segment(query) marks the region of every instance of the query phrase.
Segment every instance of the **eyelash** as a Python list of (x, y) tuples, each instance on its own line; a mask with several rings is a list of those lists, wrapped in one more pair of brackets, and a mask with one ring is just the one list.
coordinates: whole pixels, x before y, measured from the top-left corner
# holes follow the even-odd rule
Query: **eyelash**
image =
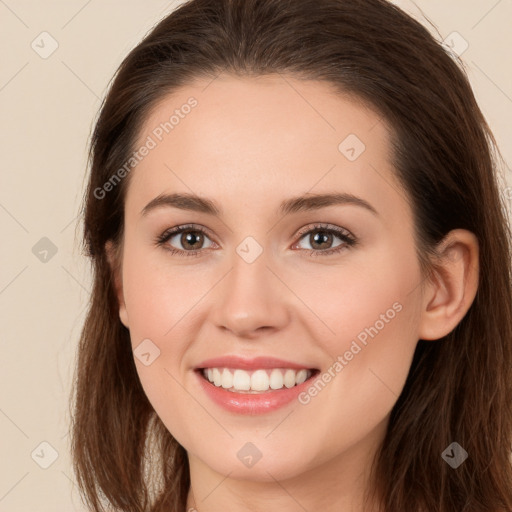
[[(336, 236), (345, 242), (331, 249), (321, 250), (315, 250), (301, 249), (304, 251), (309, 251), (309, 255), (314, 257), (319, 256), (327, 256), (339, 253), (343, 250), (352, 248), (358, 244), (357, 240), (346, 230), (323, 224), (315, 224), (314, 226), (300, 231), (297, 235), (300, 240), (306, 235), (316, 231), (322, 231)], [(172, 237), (183, 232), (189, 231), (202, 233), (210, 238), (208, 232), (202, 228), (192, 224), (188, 224), (169, 229), (156, 238), (156, 245), (162, 247), (167, 250), (172, 254), (182, 255), (186, 257), (190, 257), (199, 256), (204, 249), (185, 251), (168, 246), (167, 243)]]

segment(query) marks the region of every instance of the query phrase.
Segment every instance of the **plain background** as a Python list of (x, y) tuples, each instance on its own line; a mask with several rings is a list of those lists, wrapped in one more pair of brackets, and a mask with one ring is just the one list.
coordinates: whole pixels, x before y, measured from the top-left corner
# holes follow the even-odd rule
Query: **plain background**
[[(0, 272), (1, 351), (0, 356), (0, 512), (65, 512), (85, 510), (79, 498), (69, 456), (69, 399), (77, 344), (91, 285), (89, 269), (79, 246), (79, 208), (85, 181), (87, 142), (110, 79), (125, 55), (138, 43), (151, 27), (180, 3), (160, 0), (131, 1), (100, 0), (44, 1), (0, 0), (0, 100), (1, 122), (0, 224), (2, 244)], [(479, 104), (495, 135), (508, 167), (503, 169), (502, 193), (512, 201), (512, 139), (512, 68), (509, 50), (512, 45), (512, 0), (402, 0), (395, 2), (433, 31), (424, 16), (438, 27), (437, 39), (444, 39), (455, 31), (470, 45), (462, 56)], [(57, 44), (58, 48), (49, 57), (43, 54)]]

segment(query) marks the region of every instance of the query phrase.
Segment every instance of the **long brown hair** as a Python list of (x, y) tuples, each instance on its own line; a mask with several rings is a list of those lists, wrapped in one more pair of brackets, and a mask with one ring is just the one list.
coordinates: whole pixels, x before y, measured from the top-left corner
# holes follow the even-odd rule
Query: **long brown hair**
[[(374, 488), (385, 511), (458, 512), (512, 510), (512, 350), (511, 234), (498, 184), (498, 149), (492, 134), (478, 106), (462, 65), (419, 23), (385, 0), (190, 0), (162, 20), (121, 63), (102, 107), (90, 144), (91, 171), (84, 203), (84, 247), (93, 264), (94, 285), (90, 305), (81, 337), (77, 361), (72, 437), (74, 467), (83, 497), (94, 512), (103, 511), (105, 505), (122, 512), (161, 511), (184, 512), (190, 482), (187, 453), (164, 427), (145, 395), (136, 371), (128, 331), (121, 323), (105, 248), (106, 241), (122, 246), (124, 198), (130, 175), (111, 187), (105, 199), (99, 192), (132, 154), (137, 136), (152, 107), (167, 94), (200, 78), (215, 78), (221, 71), (244, 77), (280, 73), (306, 80), (322, 80), (374, 107), (393, 129), (392, 155), (395, 171), (413, 208), (419, 261), (427, 276), (436, 246), (452, 228), (471, 230), (479, 241), (480, 273), (478, 292), (467, 314), (452, 332), (440, 341), (419, 340), (406, 384), (392, 412), (385, 440), (374, 461)], [(455, 470), (444, 461), (440, 454), (455, 440), (468, 452), (469, 458)]]

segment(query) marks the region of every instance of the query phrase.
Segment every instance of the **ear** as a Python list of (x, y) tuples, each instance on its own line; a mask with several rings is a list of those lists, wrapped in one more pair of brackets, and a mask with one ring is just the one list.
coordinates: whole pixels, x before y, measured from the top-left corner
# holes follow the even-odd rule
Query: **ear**
[(113, 278), (114, 286), (119, 308), (119, 317), (124, 326), (128, 328), (128, 317), (124, 298), (122, 282), (121, 261), (122, 260), (119, 248), (110, 240), (105, 243), (105, 249), (107, 258)]
[(478, 288), (479, 272), (479, 253), (478, 240), (472, 232), (461, 229), (451, 230), (437, 248), (438, 257), (431, 275), (427, 278), (428, 283), (425, 287), (424, 300), (422, 307), (419, 338), (426, 340), (437, 340), (448, 334), (455, 328), (465, 315), (474, 300)]

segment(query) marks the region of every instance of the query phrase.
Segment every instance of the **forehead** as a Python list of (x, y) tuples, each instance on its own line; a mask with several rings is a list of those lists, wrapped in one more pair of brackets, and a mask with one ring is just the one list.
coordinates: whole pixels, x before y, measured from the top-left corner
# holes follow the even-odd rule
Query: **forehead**
[(404, 196), (392, 170), (388, 126), (379, 114), (354, 97), (338, 93), (326, 82), (300, 80), (284, 75), (243, 78), (220, 74), (218, 78), (200, 80), (176, 90), (156, 104), (139, 132), (136, 149), (148, 144), (152, 147), (132, 172), (127, 201), (134, 197), (138, 203), (147, 202), (162, 193), (180, 191), (217, 198), (224, 204), (235, 201), (257, 203), (281, 202), (282, 198), (312, 192), (337, 191), (363, 195), (384, 207), (384, 202)]

